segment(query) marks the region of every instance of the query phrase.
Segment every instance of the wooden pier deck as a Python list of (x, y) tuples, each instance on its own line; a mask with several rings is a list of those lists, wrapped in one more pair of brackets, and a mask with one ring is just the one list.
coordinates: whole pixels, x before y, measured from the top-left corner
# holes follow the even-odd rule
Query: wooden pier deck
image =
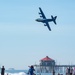
[(37, 65), (33, 65), (36, 67), (75, 67), (75, 65), (61, 65), (49, 66)]

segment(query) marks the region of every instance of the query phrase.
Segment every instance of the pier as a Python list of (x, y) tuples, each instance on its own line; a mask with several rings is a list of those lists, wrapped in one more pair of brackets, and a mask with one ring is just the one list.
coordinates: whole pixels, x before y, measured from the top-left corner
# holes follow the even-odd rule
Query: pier
[(56, 65), (53, 67), (75, 67), (75, 65)]
[(47, 66), (41, 65), (33, 65), (36, 67), (75, 67), (75, 65), (57, 65), (51, 66), (47, 65), (49, 66), (45, 65)]
[(43, 73), (52, 73), (53, 71), (56, 72), (54, 71), (58, 72), (62, 72), (62, 71), (66, 72), (66, 69), (69, 68), (74, 69), (75, 67), (75, 65), (58, 65), (55, 63), (55, 59), (54, 61), (53, 59), (48, 57), (47, 55), (46, 57), (41, 59), (39, 65), (35, 64), (34, 67), (35, 67), (37, 72), (40, 73), (38, 72)]
[(74, 69), (75, 67), (75, 65), (61, 65), (49, 66), (36, 65), (34, 65), (36, 68), (36, 72), (39, 73), (53, 73), (53, 75), (55, 75), (55, 73), (65, 73), (66, 74), (67, 67), (68, 68)]

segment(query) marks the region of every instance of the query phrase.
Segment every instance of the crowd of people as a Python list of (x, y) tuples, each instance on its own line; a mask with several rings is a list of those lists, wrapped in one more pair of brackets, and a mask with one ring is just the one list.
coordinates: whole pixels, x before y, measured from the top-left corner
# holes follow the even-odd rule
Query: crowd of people
[(75, 67), (74, 69), (70, 67), (66, 69), (66, 75), (75, 75)]

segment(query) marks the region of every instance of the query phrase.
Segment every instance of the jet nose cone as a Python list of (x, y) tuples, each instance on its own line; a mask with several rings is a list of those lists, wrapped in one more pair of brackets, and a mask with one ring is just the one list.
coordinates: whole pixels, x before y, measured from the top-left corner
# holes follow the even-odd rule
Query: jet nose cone
[(34, 20), (37, 21), (38, 21), (38, 19)]

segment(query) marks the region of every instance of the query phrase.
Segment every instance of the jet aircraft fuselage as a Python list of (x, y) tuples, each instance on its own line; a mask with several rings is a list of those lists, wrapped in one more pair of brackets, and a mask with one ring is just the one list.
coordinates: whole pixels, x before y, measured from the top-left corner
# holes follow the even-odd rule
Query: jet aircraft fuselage
[(48, 22), (52, 22), (53, 20), (54, 24), (56, 24), (56, 20), (57, 16), (53, 17), (51, 14), (51, 19), (47, 19), (43, 12), (41, 8), (39, 6), (40, 13), (39, 13), (41, 18), (36, 19), (37, 22), (41, 22), (44, 23), (44, 26), (47, 26), (50, 32), (51, 30), (51, 29)]
[(54, 21), (51, 19), (43, 19), (39, 18), (35, 20), (38, 22), (43, 22), (44, 23)]

